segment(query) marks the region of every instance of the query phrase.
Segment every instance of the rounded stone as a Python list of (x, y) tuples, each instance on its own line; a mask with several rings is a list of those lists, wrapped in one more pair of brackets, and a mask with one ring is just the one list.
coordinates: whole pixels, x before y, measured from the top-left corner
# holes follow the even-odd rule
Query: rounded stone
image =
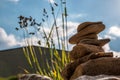
[(88, 26), (77, 33), (70, 38), (69, 41), (71, 43), (76, 43), (77, 40), (78, 42), (79, 37), (84, 36), (90, 34), (97, 34), (105, 29), (105, 25), (100, 23), (101, 24), (95, 24)]
[(95, 24), (102, 24), (102, 22), (83, 22), (85, 23), (80, 23), (82, 24), (78, 25), (77, 32), (78, 32), (87, 27), (88, 26)]
[(87, 35), (76, 38), (78, 39), (75, 38), (69, 39), (69, 43), (74, 44), (78, 44), (81, 40), (88, 39), (93, 39), (97, 40), (98, 38), (97, 34), (87, 34)]

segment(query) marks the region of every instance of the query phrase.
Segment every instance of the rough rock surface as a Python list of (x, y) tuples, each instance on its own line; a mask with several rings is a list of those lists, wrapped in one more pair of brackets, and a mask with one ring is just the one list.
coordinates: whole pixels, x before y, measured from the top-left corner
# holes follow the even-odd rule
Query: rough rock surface
[(61, 74), (64, 79), (65, 80), (73, 80), (79, 77), (79, 76), (88, 75), (94, 76), (103, 74), (108, 75), (120, 75), (120, 58), (113, 58), (113, 53), (111, 52), (105, 52), (102, 47), (111, 40), (109, 38), (105, 39), (98, 39), (97, 36), (98, 33), (104, 30), (105, 26), (102, 22), (85, 22), (81, 24), (80, 24), (77, 29), (77, 33), (70, 38), (69, 41), (72, 44), (76, 44), (70, 52), (69, 56), (72, 61), (72, 62), (66, 65), (64, 69), (63, 69)]
[(46, 76), (44, 76), (36, 74), (22, 74), (19, 78), (18, 80), (52, 80), (50, 77)]
[(109, 39), (98, 39), (100, 40), (92, 39), (84, 39), (79, 42), (80, 43), (81, 43), (93, 45), (99, 46), (103, 46), (111, 40)]
[(94, 40), (98, 39), (98, 36), (94, 33), (90, 33), (92, 34), (89, 34), (82, 36), (74, 38), (69, 39), (69, 41), (72, 45), (73, 44), (79, 43), (80, 40), (89, 39), (96, 39)]
[(75, 60), (82, 57), (87, 55), (91, 53), (104, 52), (104, 49), (103, 51), (102, 47), (94, 45), (85, 44), (79, 43), (78, 45), (74, 46), (72, 51), (70, 53), (70, 58), (71, 60)]
[[(112, 52), (106, 53), (106, 54), (101, 52), (99, 53), (95, 53), (97, 54), (92, 53), (89, 55), (87, 55), (74, 61), (70, 63), (64, 68), (62, 72), (62, 77), (63, 75), (64, 80), (69, 80), (70, 78), (73, 74), (75, 70), (79, 65), (88, 61), (92, 59), (95, 59), (101, 57), (112, 57), (113, 56)], [(79, 73), (78, 75), (80, 75)], [(82, 74), (82, 73), (81, 72), (81, 74)]]
[(102, 75), (92, 76), (85, 75), (81, 76), (74, 80), (120, 80), (120, 76), (108, 75)]
[(102, 57), (104, 58), (93, 59), (86, 62), (78, 66), (77, 67), (74, 72), (72, 76), (71, 75), (71, 80), (72, 80), (76, 78), (83, 75), (91, 75), (92, 76), (104, 74), (109, 75), (120, 75), (120, 58), (116, 58), (108, 57), (110, 58), (106, 57)]
[(83, 22), (85, 23), (80, 23), (82, 24), (78, 25), (77, 32), (78, 32), (88, 26), (95, 24), (102, 24), (102, 22)]

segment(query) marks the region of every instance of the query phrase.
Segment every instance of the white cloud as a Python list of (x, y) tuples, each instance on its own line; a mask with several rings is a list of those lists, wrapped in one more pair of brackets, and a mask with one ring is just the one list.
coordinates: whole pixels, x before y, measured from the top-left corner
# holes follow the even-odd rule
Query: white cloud
[(111, 51), (109, 44), (109, 43), (105, 45), (104, 44), (103, 49), (107, 52)]
[(13, 34), (8, 35), (3, 28), (0, 27), (0, 50), (9, 48), (14, 47), (20, 45), (19, 41), (18, 43), (14, 36)]
[[(76, 22), (68, 21), (67, 24), (67, 35), (65, 35), (65, 37), (68, 36), (68, 38), (72, 35), (73, 35), (77, 32), (77, 28), (80, 23)], [(58, 27), (58, 29), (61, 37), (62, 37), (63, 33), (62, 21), (60, 19), (58, 20), (57, 21), (59, 29)], [(65, 29), (64, 27), (66, 33), (66, 25), (64, 23), (64, 25)]]
[(54, 3), (54, 0), (48, 0), (52, 3)]
[[(101, 39), (104, 38), (111, 38), (109, 39), (114, 40), (120, 37), (120, 27), (118, 26), (111, 26), (103, 37), (101, 37)], [(111, 49), (109, 43), (104, 46), (103, 47), (106, 52), (113, 52), (115, 58), (116, 56), (119, 57), (120, 57), (120, 52), (115, 51)]]
[(16, 3), (20, 1), (21, 0), (9, 0), (7, 1), (15, 2)]
[(118, 26), (111, 26), (107, 31), (105, 35), (101, 37), (104, 38), (109, 38), (113, 40), (117, 40), (115, 39), (120, 38), (120, 27)]
[(44, 0), (47, 1), (53, 4), (55, 1), (56, 0)]
[[(76, 34), (71, 32), (75, 31), (74, 32), (76, 31), (78, 26), (80, 23), (77, 22), (67, 21), (68, 33), (71, 34)], [(62, 30), (62, 23), (61, 19), (57, 19), (58, 27), (60, 28), (60, 32), (62, 32), (63, 28)], [(66, 27), (65, 24), (64, 26)]]
[(103, 36), (105, 37), (103, 38), (107, 38), (115, 40), (117, 38), (109, 34), (107, 34)]
[(38, 46), (38, 42), (40, 39), (42, 44), (41, 46), (45, 46), (45, 41), (43, 40), (41, 40), (41, 38), (36, 37), (38, 36), (33, 36), (29, 38), (23, 39), (20, 38), (20, 40), (17, 40), (13, 34), (7, 34), (4, 29), (0, 27), (0, 50), (2, 50), (14, 48), (25, 46), (29, 46), (28, 45), (29, 42), (29, 45), (33, 45)]
[[(29, 44), (38, 46), (38, 40), (42, 41), (41, 42), (41, 46), (46, 46), (46, 40), (43, 39), (44, 34), (42, 33), (38, 34), (39, 36), (34, 36), (30, 38), (26, 38), (25, 40), (23, 39), (17, 40), (13, 34), (7, 34), (3, 28), (0, 28), (0, 39), (1, 37), (0, 42), (0, 50), (8, 49), (17, 47), (26, 46), (27, 45), (26, 42), (27, 40), (29, 43)], [(71, 35), (75, 34), (75, 33), (77, 26), (79, 23), (75, 22), (72, 22), (68, 21), (67, 25), (68, 23), (68, 34), (72, 34)], [(62, 40), (63, 32), (62, 28), (62, 24), (60, 23), (62, 23), (59, 19), (57, 23), (58, 23), (58, 25), (59, 29), (58, 27), (59, 36), (60, 40)], [(54, 30), (52, 34), (53, 39), (57, 49), (58, 47), (57, 36), (55, 28), (54, 29)], [(50, 30), (50, 28), (48, 27), (44, 27), (45, 33), (47, 33), (47, 36), (49, 34)], [(43, 36), (40, 36), (41, 34)], [(67, 39), (66, 41), (68, 41)]]
[(111, 26), (113, 27), (110, 27), (108, 34), (113, 35), (117, 37), (120, 37), (120, 27), (116, 26)]
[(111, 49), (109, 45), (110, 44), (105, 44), (107, 45), (103, 46), (103, 48), (105, 51), (106, 52), (113, 52), (114, 57), (120, 57), (120, 52), (119, 52), (112, 50)]
[[(74, 32), (78, 32), (76, 31), (78, 26), (80, 23), (76, 22), (68, 21), (67, 23), (67, 27), (68, 31), (67, 29), (68, 32), (68, 38), (70, 35), (74, 35), (76, 33)], [(57, 21), (56, 24), (57, 22), (58, 32), (61, 38), (63, 35), (63, 29), (62, 24), (63, 26), (62, 21), (59, 17), (56, 21)], [(44, 27), (45, 32), (46, 32), (48, 35), (51, 29), (51, 27)], [(56, 32), (56, 28), (54, 26), (53, 34), (52, 32), (54, 39), (55, 39), (57, 35)], [(67, 28), (66, 27), (65, 23), (64, 26), (65, 28), (64, 29), (65, 29)], [(66, 30), (64, 31), (66, 32)], [(66, 36), (66, 35), (65, 34), (65, 36)]]

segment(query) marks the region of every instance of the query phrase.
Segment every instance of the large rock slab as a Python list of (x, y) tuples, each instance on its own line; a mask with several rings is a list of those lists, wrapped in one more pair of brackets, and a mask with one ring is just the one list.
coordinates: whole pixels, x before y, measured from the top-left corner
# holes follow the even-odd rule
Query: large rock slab
[(102, 74), (109, 75), (120, 75), (120, 58), (105, 57), (100, 57), (102, 58), (93, 59), (79, 65), (74, 72), (71, 78), (69, 79), (71, 80), (75, 79), (80, 76), (85, 75), (89, 75), (93, 76)]

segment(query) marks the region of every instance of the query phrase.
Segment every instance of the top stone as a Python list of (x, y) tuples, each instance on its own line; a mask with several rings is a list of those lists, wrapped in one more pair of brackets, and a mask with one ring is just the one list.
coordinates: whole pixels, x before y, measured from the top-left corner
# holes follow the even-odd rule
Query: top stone
[(78, 32), (83, 29), (87, 27), (88, 26), (95, 24), (102, 24), (102, 22), (83, 22), (85, 23), (80, 23), (82, 24), (78, 25), (77, 32)]
[[(88, 22), (84, 22), (86, 23), (82, 23), (81, 26), (79, 24), (77, 31), (79, 31), (79, 32), (72, 36), (69, 40), (69, 41), (71, 44), (76, 43), (77, 40), (78, 42), (79, 37), (84, 36), (90, 34), (97, 34), (105, 29), (105, 25), (101, 23), (103, 22), (90, 22), (92, 23)], [(88, 23), (89, 23), (89, 24), (88, 25)]]

